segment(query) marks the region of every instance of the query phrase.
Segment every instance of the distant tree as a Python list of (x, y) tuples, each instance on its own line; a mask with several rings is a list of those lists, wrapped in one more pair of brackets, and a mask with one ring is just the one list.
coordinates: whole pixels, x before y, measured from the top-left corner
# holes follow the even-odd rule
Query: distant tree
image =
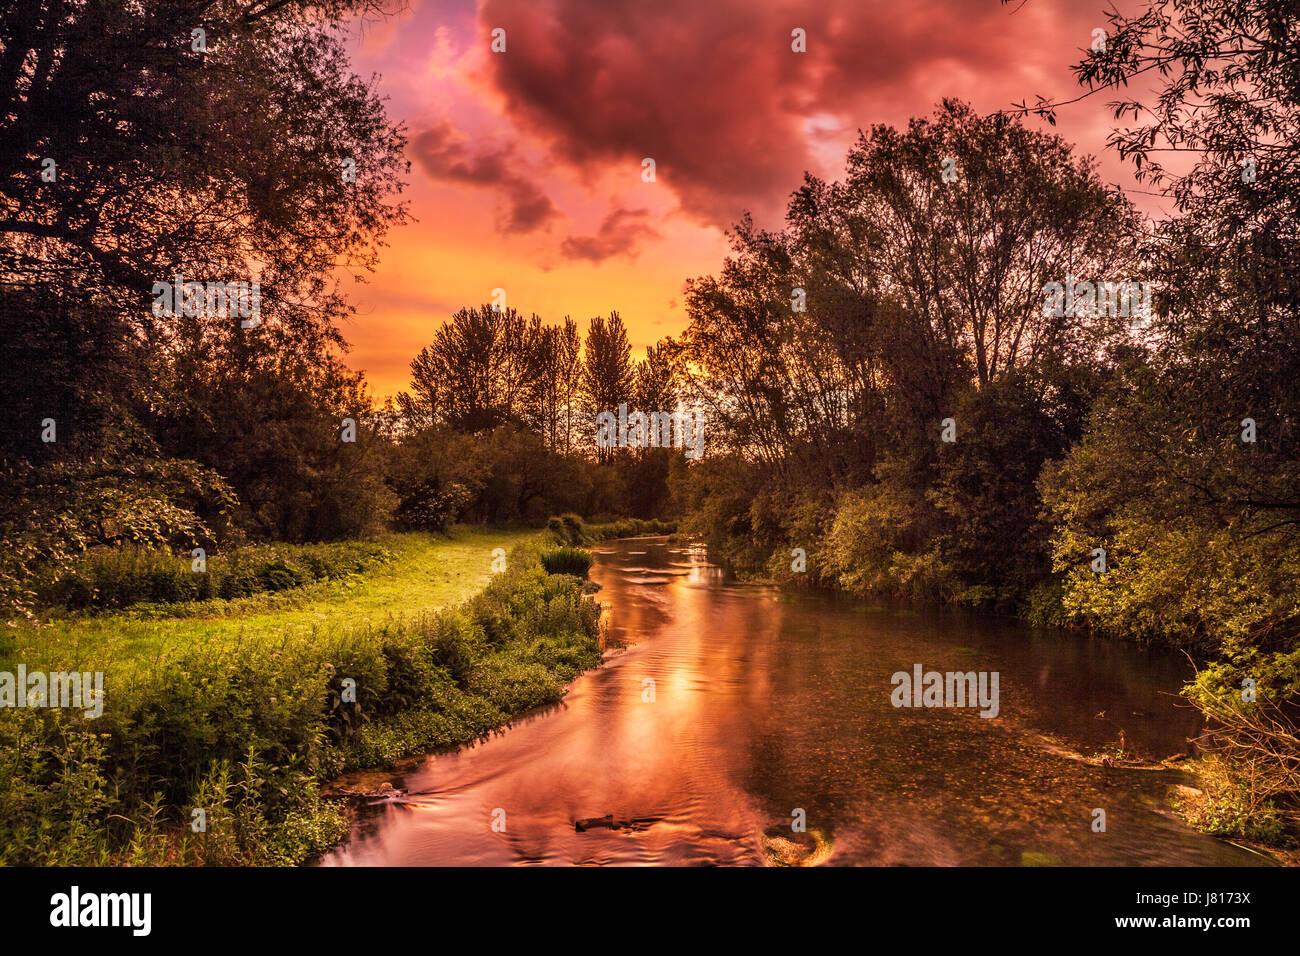
[[(616, 412), (620, 403), (627, 402), (631, 398), (634, 376), (630, 360), (631, 348), (623, 322), (617, 312), (612, 312), (607, 320), (599, 315), (591, 320), (585, 342), (582, 387), (587, 411), (591, 417), (584, 426), (594, 438), (595, 431), (594, 416), (601, 411)], [(602, 453), (601, 458), (610, 456)]]
[(563, 422), (563, 453), (568, 455), (572, 448), (574, 423), (579, 411), (583, 368), (581, 347), (582, 341), (576, 321), (566, 315), (563, 325), (558, 329), (556, 344), (556, 364), (557, 388)]
[(538, 372), (542, 379), (542, 387), (539, 394), (541, 427), (549, 448), (568, 454), (571, 443), (574, 405), (580, 385), (581, 361), (581, 337), (573, 320), (566, 316), (562, 326), (545, 326), (539, 341)]
[(634, 407), (646, 412), (676, 409), (676, 373), (672, 363), (670, 348), (665, 342), (648, 347), (645, 359), (635, 364), (632, 385)]
[(398, 404), (415, 428), (444, 423), (459, 431), (476, 433), (510, 422), (536, 427), (542, 419), (548, 382), (548, 360), (546, 334), (538, 316), (526, 319), (513, 309), (499, 310), (487, 305), (460, 310), (436, 332), (433, 343), (423, 348), (411, 362), (412, 393), (399, 393)]

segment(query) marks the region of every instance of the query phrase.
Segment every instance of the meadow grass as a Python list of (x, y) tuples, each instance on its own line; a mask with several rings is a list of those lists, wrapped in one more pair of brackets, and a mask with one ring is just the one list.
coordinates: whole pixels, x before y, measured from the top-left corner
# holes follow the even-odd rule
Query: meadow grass
[(157, 660), (199, 647), (218, 647), (249, 642), (282, 643), (287, 639), (308, 640), (319, 631), (373, 626), (419, 616), (463, 602), (488, 584), (494, 549), (509, 550), (540, 535), (536, 529), (507, 530), (457, 526), (448, 537), (420, 532), (387, 535), (374, 539), (394, 555), (393, 561), (341, 580), (325, 581), (299, 588), (229, 600), (218, 599), (169, 605), (134, 605), (124, 610), (95, 613), (49, 612), (35, 623), (18, 626), (0, 635), (0, 669), (11, 670), (20, 660), (31, 670), (111, 670), (121, 675), (130, 665)]
[[(37, 669), (105, 670), (105, 710), (95, 719), (64, 708), (4, 708), (0, 713), (0, 864), (295, 864), (327, 849), (346, 832), (346, 816), (337, 802), (322, 797), (322, 784), (345, 770), (387, 765), (405, 756), (469, 742), (537, 707), (559, 702), (574, 676), (600, 663), (600, 610), (587, 583), (574, 575), (545, 573), (539, 555), (560, 540), (550, 532), (461, 529), (449, 539), (414, 533), (382, 539), (394, 558), (352, 577), (244, 599), (148, 607), (92, 615), (62, 614), (9, 633), (7, 658)], [(494, 551), (507, 562), (493, 569)]]

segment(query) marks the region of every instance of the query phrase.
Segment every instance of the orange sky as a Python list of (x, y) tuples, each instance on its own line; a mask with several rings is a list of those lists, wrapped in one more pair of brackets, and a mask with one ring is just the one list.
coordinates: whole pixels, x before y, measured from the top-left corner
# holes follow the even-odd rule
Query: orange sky
[[(686, 278), (717, 271), (727, 250), (723, 230), (749, 208), (760, 224), (775, 226), (804, 169), (834, 179), (858, 129), (929, 113), (943, 96), (958, 96), (985, 113), (1040, 94), (1068, 98), (1079, 93), (1069, 69), (1106, 21), (1094, 0), (1029, 0), (1020, 8), (993, 0), (658, 0), (410, 0), (404, 14), (354, 30), (349, 44), (357, 74), (375, 79), (392, 118), (406, 123), (412, 167), (406, 195), (416, 221), (391, 232), (379, 266), (364, 285), (345, 284), (359, 313), (342, 328), (352, 347), (348, 364), (365, 371), (379, 401), (408, 385), (408, 362), (456, 309), (490, 301), (493, 288), (505, 288), (508, 306), (554, 321), (619, 311), (630, 329), (636, 359), (657, 339), (685, 328), (681, 286)], [(1131, 170), (1103, 147), (1112, 122), (1106, 92), (1062, 111), (1058, 132), (1101, 160), (1102, 179), (1132, 188)], [(490, 52), (492, 29), (505, 29), (506, 52)], [(791, 51), (791, 30), (806, 31), (807, 53)], [(656, 183), (642, 182), (642, 158), (656, 160)], [(1156, 213), (1164, 203), (1134, 194), (1140, 207)]]

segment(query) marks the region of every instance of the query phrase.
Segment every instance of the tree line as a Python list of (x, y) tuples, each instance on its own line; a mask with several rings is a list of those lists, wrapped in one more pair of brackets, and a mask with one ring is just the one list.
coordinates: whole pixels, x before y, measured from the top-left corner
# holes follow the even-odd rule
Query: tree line
[(398, 499), (394, 514), (402, 526), (443, 528), (452, 520), (534, 520), (567, 510), (585, 515), (651, 517), (674, 510), (669, 475), (684, 473), (684, 463), (669, 449), (614, 450), (596, 447), (595, 417), (624, 403), (647, 410), (673, 409), (678, 401), (674, 372), (662, 347), (651, 346), (643, 359), (634, 362), (626, 328), (618, 312), (591, 318), (584, 338), (571, 316), (552, 326), (534, 314), (525, 319), (517, 310), (485, 304), (458, 311), (411, 361), (411, 387), (384, 411), (391, 448), (390, 483)]

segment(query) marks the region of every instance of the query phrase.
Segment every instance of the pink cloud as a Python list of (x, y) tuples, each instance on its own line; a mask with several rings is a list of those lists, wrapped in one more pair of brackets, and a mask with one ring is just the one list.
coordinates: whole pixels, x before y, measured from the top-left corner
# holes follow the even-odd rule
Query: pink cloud
[(643, 239), (659, 238), (660, 234), (645, 222), (650, 213), (644, 209), (631, 210), (624, 208), (618, 208), (610, 213), (602, 222), (596, 234), (591, 236), (572, 236), (565, 239), (561, 245), (561, 251), (566, 258), (575, 260), (584, 259), (597, 263), (618, 255), (635, 256), (637, 243)]
[(500, 227), (521, 233), (536, 230), (561, 214), (552, 201), (510, 147), (476, 154), (448, 122), (442, 121), (415, 135), (410, 142), (411, 153), (421, 169), (434, 180), (492, 188), (505, 196), (510, 208)]
[[(685, 212), (699, 222), (726, 227), (747, 207), (762, 221), (778, 217), (805, 169), (834, 176), (839, 168), (823, 169), (828, 125), (838, 120), (845, 148), (858, 128), (882, 122), (904, 125), (909, 116), (928, 114), (943, 96), (958, 95), (987, 112), (1037, 92), (1075, 92), (1067, 68), (1102, 18), (1100, 12), (1034, 0), (1018, 13), (994, 0), (920, 0), (907, 4), (830, 0), (821, 3), (673, 0), (650, 4), (615, 4), (605, 0), (483, 0), (478, 17), (482, 43), (496, 26), (507, 30), (508, 52), (488, 57), (486, 69), (512, 122), (550, 144), (553, 162), (583, 171), (625, 168), (629, 188), (640, 186), (640, 159), (655, 158), (658, 181), (676, 194)], [(1047, 57), (1056, 58), (1052, 90), (1038, 87)], [(798, 26), (807, 33), (807, 53), (792, 52), (791, 31)]]

